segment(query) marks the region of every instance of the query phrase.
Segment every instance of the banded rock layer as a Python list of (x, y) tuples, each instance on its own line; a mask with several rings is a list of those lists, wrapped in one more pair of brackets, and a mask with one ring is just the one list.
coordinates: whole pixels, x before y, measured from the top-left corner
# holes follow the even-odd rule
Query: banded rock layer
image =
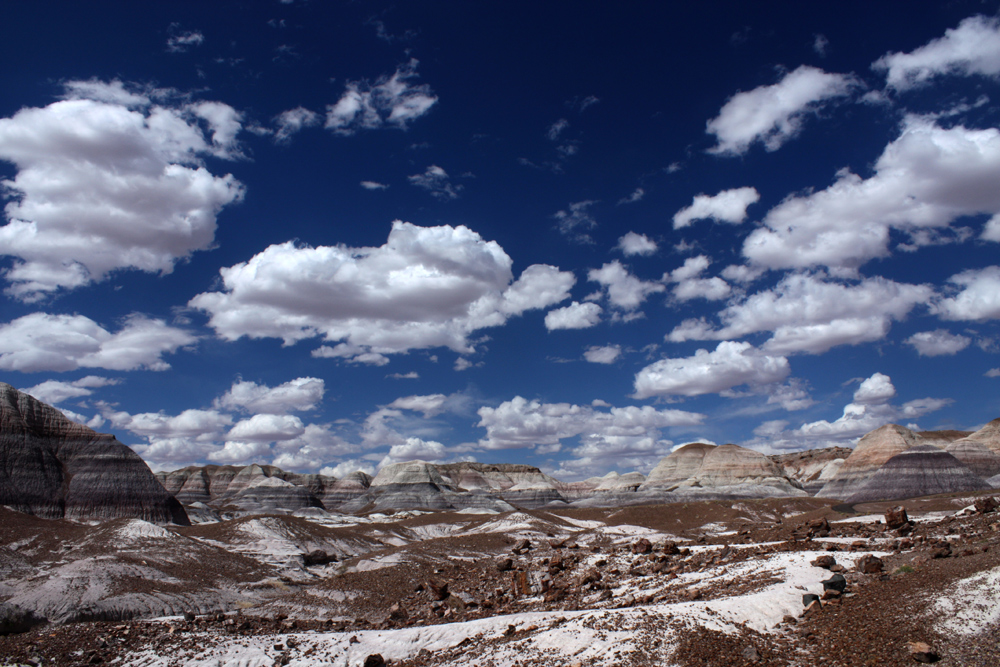
[(162, 486), (144, 461), (132, 450), (111, 435), (98, 433), (65, 417), (60, 411), (5, 383), (0, 383), (0, 503), (22, 512), (46, 518), (100, 519), (137, 518), (156, 523), (190, 524), (182, 505)]

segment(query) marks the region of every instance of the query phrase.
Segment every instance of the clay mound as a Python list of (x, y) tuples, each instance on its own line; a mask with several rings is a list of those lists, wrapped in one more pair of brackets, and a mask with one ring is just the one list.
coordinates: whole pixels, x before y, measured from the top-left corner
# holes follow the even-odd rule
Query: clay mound
[(255, 513), (289, 513), (306, 508), (316, 508), (323, 509), (322, 503), (306, 487), (295, 485), (277, 477), (260, 477), (238, 493), (230, 497), (225, 501), (227, 506), (237, 508), (240, 512)]
[(19, 511), (47, 518), (101, 519), (136, 518), (157, 523), (171, 522), (188, 525), (189, 521), (180, 503), (170, 495), (139, 456), (112, 435), (100, 434), (65, 417), (61, 412), (5, 383), (0, 383), (0, 505), (6, 505)]
[(706, 452), (698, 472), (678, 487), (679, 492), (686, 487), (716, 488), (731, 487), (771, 487), (787, 495), (805, 495), (803, 491), (795, 486), (768, 457), (756, 451), (728, 443)]
[(777, 464), (785, 476), (801, 485), (807, 493), (813, 494), (820, 490), (824, 485), (836, 476), (847, 457), (852, 453), (851, 449), (843, 447), (831, 447), (827, 448), (802, 451), (779, 455), (772, 455), (768, 457)]
[(434, 465), (423, 461), (410, 461), (384, 466), (372, 481), (367, 492), (340, 505), (339, 510), (345, 512), (354, 512), (364, 510), (392, 511), (416, 509), (439, 510), (476, 508), (488, 510), (507, 511), (512, 508), (492, 492), (468, 492), (460, 489), (438, 471)]
[(501, 498), (508, 503), (518, 507), (529, 509), (536, 509), (553, 503), (562, 504), (567, 503), (566, 498), (562, 495), (553, 479), (542, 474), (542, 479), (532, 479), (521, 482), (510, 488), (500, 493)]
[(972, 431), (946, 430), (939, 430), (935, 431), (921, 431), (917, 433), (923, 440), (927, 444), (932, 444), (941, 448), (946, 448), (947, 445), (957, 440), (965, 438), (971, 435)]
[(977, 476), (953, 455), (932, 445), (917, 445), (891, 458), (851, 495), (846, 498), (846, 502), (853, 503), (910, 498), (945, 493), (987, 490), (991, 488), (983, 479)]
[(845, 499), (858, 491), (871, 475), (891, 458), (917, 445), (925, 444), (921, 437), (909, 429), (895, 424), (887, 424), (865, 435), (860, 440), (834, 477), (815, 494), (820, 497)]
[(449, 464), (438, 464), (434, 467), (444, 476), (452, 481), (456, 485), (469, 490), (482, 489), (505, 490), (523, 482), (547, 477), (536, 467), (523, 464), (487, 464), (475, 462), (461, 462)]
[(992, 451), (1000, 453), (1000, 418), (992, 420), (981, 429), (967, 436), (964, 440), (969, 440), (982, 443)]
[(605, 476), (600, 483), (594, 490), (595, 493), (612, 493), (635, 492), (645, 481), (645, 476), (637, 472), (631, 472), (620, 476), (616, 471)]
[(324, 506), (329, 510), (338, 508), (343, 504), (351, 501), (367, 493), (373, 478), (364, 472), (357, 471), (344, 477), (325, 489), (324, 493), (320, 499)]
[(984, 443), (972, 440), (963, 439), (950, 443), (945, 450), (964, 464), (976, 475), (984, 479), (1000, 474), (1000, 455), (987, 447)]
[(643, 484), (639, 487), (639, 491), (656, 491), (668, 490), (693, 476), (698, 472), (707, 453), (714, 450), (717, 446), (701, 443), (691, 443), (679, 448), (660, 461), (658, 465), (652, 470)]

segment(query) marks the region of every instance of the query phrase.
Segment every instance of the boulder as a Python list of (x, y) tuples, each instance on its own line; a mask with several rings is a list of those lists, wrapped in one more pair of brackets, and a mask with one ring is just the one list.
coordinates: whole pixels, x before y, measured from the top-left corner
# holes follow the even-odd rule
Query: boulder
[(909, 522), (909, 518), (905, 508), (901, 506), (897, 506), (887, 510), (884, 515), (885, 525), (891, 530), (895, 530), (900, 528)]
[(190, 524), (182, 506), (163, 486), (141, 458), (112, 435), (98, 433), (65, 417), (60, 411), (5, 383), (0, 383), (0, 505), (46, 518), (103, 519), (130, 517), (158, 523)]

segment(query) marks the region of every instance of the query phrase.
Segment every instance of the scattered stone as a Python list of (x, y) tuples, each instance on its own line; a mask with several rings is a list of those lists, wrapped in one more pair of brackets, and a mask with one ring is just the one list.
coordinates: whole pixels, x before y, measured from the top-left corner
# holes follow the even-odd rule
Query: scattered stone
[(984, 496), (976, 499), (974, 505), (976, 512), (980, 514), (984, 514), (995, 511), (998, 506), (998, 502), (996, 498), (991, 496)]
[(386, 664), (384, 659), (381, 654), (371, 654), (366, 657), (362, 667), (385, 667)]
[(810, 564), (815, 567), (818, 567), (829, 570), (836, 564), (835, 557), (828, 555), (821, 555), (811, 562)]
[(804, 594), (802, 597), (803, 607), (807, 608), (812, 604), (820, 600), (819, 596), (815, 594)]
[(741, 654), (744, 660), (753, 663), (760, 661), (760, 656), (756, 648), (752, 645), (744, 648)]
[(882, 559), (872, 554), (866, 554), (857, 561), (855, 566), (856, 570), (864, 574), (878, 574), (884, 572), (884, 563)]
[(330, 554), (320, 550), (315, 550), (303, 555), (303, 565), (307, 567), (325, 565), (333, 562), (337, 562), (338, 558), (336, 554)]
[(652, 544), (647, 538), (642, 538), (631, 545), (631, 550), (633, 554), (649, 554), (652, 550)]
[(506, 572), (512, 570), (514, 562), (512, 558), (502, 558), (497, 561), (496, 567), (499, 572)]
[(884, 517), (887, 527), (891, 530), (895, 530), (910, 522), (905, 508), (901, 506), (897, 506), (889, 509), (885, 512)]
[(941, 659), (938, 654), (927, 644), (923, 642), (908, 642), (908, 651), (911, 657), (918, 662), (925, 663), (931, 663), (936, 662)]
[(824, 587), (824, 591), (832, 589), (842, 592), (846, 589), (847, 582), (844, 576), (838, 573), (833, 575), (830, 579), (824, 580), (821, 582)]

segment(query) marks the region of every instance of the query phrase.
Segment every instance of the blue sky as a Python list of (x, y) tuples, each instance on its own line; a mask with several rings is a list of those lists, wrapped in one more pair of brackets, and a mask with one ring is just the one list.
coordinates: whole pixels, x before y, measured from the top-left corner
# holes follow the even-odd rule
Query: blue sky
[(888, 421), (926, 429), (972, 429), (1000, 415), (1000, 113), (1000, 22), (997, 2), (792, 4), (765, 9), (747, 2), (581, 7), (570, 3), (346, 3), (278, 0), (240, 3), (17, 3), (5, 9), (0, 52), (9, 66), (0, 95), (0, 169), (5, 207), (0, 234), (0, 368), (3, 379), (134, 447), (157, 470), (197, 463), (263, 463), (339, 475), (410, 459), (531, 463), (563, 479), (650, 468), (673, 448), (688, 441), (737, 442), (768, 453), (848, 443)]

